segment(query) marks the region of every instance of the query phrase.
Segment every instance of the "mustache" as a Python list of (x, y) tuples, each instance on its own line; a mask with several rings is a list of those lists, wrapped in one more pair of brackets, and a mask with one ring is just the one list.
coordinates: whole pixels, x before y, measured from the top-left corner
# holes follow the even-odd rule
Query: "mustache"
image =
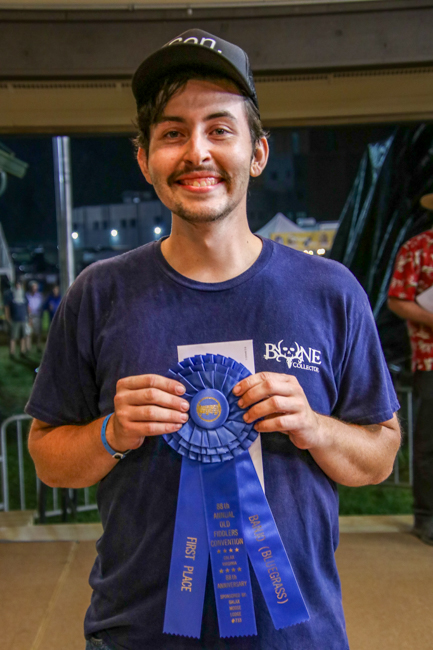
[(214, 167), (203, 165), (197, 166), (185, 166), (182, 170), (178, 170), (169, 175), (166, 182), (170, 185), (174, 184), (180, 177), (186, 174), (194, 172), (208, 172), (218, 174), (224, 181), (231, 182), (231, 177), (228, 173), (223, 170), (215, 169)]

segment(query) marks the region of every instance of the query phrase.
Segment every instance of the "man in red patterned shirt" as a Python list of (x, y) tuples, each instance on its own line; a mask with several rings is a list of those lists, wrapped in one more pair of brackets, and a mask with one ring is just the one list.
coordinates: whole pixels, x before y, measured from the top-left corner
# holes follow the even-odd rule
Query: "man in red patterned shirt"
[[(433, 546), (433, 306), (431, 311), (418, 304), (417, 298), (433, 285), (433, 228), (406, 242), (399, 251), (389, 291), (388, 304), (389, 309), (407, 321), (412, 350), (412, 370), (414, 374), (414, 390), (419, 403), (414, 436), (414, 483), (413, 487), (415, 523), (413, 532), (424, 542)], [(433, 210), (433, 194), (427, 194), (421, 200), (421, 205), (429, 210)]]

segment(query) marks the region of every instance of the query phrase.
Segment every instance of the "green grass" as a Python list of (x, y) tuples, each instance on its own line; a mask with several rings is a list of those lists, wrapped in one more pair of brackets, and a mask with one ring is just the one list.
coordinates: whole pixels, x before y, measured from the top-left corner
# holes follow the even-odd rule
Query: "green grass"
[(24, 412), (24, 407), (30, 394), (35, 376), (35, 370), (40, 363), (41, 355), (34, 350), (27, 357), (19, 357), (16, 359), (10, 359), (7, 345), (0, 345), (0, 417), (2, 421), (13, 415), (19, 414)]
[(377, 485), (354, 488), (339, 486), (338, 489), (340, 500), (340, 515), (369, 515), (408, 514), (412, 514), (412, 493), (409, 488), (395, 487), (391, 485)]
[[(31, 391), (35, 375), (35, 369), (40, 363), (41, 355), (34, 350), (26, 358), (10, 359), (7, 345), (3, 337), (0, 341), (0, 420), (3, 421), (8, 417), (22, 413)], [(412, 497), (410, 489), (381, 484), (377, 486), (370, 486), (359, 488), (351, 488), (339, 486), (340, 515), (408, 514), (412, 513)], [(19, 494), (17, 442), (11, 434), (8, 438), (8, 455), (10, 498), (10, 509), (19, 509), (20, 505)], [(36, 509), (36, 476), (33, 463), (27, 451), (26, 442), (29, 423), (23, 422), (24, 442), (24, 459), (26, 474), (26, 509)], [(75, 521), (82, 523), (99, 521), (99, 514), (95, 511), (77, 513)], [(406, 479), (407, 469), (407, 454), (402, 450), (402, 478)], [(51, 517), (46, 520), (50, 523), (61, 522), (61, 517)], [(91, 490), (91, 499), (94, 500), (95, 486)], [(72, 520), (69, 514), (68, 521)], [(48, 502), (47, 509), (51, 507)]]

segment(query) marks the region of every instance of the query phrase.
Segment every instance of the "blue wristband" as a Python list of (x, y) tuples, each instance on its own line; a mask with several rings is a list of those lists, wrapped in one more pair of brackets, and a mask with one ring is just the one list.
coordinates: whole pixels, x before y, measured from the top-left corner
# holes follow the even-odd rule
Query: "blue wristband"
[(115, 451), (109, 444), (106, 438), (106, 429), (108, 421), (113, 414), (114, 413), (110, 413), (110, 414), (106, 416), (103, 422), (101, 430), (101, 440), (105, 448), (108, 452), (114, 459), (119, 460), (123, 459), (131, 450), (128, 450), (124, 452)]

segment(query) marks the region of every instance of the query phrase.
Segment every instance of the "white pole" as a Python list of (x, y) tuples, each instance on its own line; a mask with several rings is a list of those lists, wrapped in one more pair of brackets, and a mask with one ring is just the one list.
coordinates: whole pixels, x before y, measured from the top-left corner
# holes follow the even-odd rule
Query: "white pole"
[(53, 137), (53, 152), (55, 176), (55, 186), (59, 259), (60, 277), (60, 284), (61, 294), (64, 295), (69, 287), (75, 279), (74, 254), (72, 239), (72, 183), (70, 157), (70, 139), (66, 136)]

